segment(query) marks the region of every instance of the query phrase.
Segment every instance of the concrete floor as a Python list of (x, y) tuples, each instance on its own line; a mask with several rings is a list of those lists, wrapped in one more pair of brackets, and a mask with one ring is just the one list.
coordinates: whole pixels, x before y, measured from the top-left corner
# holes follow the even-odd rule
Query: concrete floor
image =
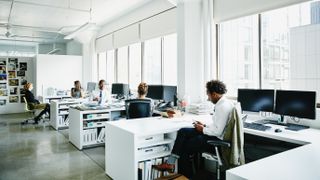
[(0, 115), (0, 180), (37, 180), (56, 179), (89, 180), (110, 179), (105, 175), (104, 168), (104, 147), (93, 148), (81, 151), (77, 150), (73, 145), (68, 142), (68, 130), (58, 131), (54, 131), (47, 123), (45, 127), (43, 124), (35, 125), (19, 125), (26, 118), (26, 114), (13, 114), (11, 115)]

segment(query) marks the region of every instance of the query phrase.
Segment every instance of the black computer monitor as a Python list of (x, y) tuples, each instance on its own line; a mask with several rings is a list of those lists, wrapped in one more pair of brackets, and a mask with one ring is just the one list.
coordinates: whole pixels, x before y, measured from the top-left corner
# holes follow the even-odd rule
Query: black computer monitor
[(163, 98), (163, 89), (162, 85), (148, 85), (148, 90), (147, 97), (155, 100), (162, 100)]
[(112, 86), (112, 92), (110, 93), (115, 94), (119, 97), (121, 97), (129, 95), (129, 86), (128, 84), (118, 83), (113, 83)]
[(258, 112), (260, 111), (273, 112), (274, 108), (274, 94), (275, 94), (274, 90), (260, 89), (238, 89), (238, 100), (241, 104), (241, 107), (243, 111), (247, 111)]
[(275, 113), (281, 115), (282, 119), (284, 115), (302, 118), (315, 119), (316, 115), (316, 92), (312, 91), (295, 91), (281, 90), (277, 90), (276, 93), (276, 98)]
[(177, 92), (177, 88), (176, 86), (158, 85), (149, 85), (148, 88), (148, 92), (147, 97), (151, 98), (152, 99), (158, 100), (162, 100), (166, 102), (174, 102), (174, 98)]

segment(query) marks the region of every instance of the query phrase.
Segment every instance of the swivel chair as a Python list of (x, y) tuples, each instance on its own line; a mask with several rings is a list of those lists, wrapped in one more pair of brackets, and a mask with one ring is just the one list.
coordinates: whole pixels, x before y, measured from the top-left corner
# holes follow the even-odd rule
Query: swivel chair
[(136, 118), (151, 117), (152, 114), (151, 109), (151, 100), (149, 99), (131, 99), (125, 101), (126, 117), (128, 119)]
[(27, 117), (29, 118), (20, 123), (23, 124), (21, 125), (27, 124), (31, 121), (34, 121), (36, 110), (37, 109), (31, 109), (29, 106), (27, 101), (25, 97), (23, 97), (24, 105), (25, 112), (27, 113), (29, 117)]
[(221, 171), (222, 169), (224, 174), (226, 170), (233, 167), (239, 166), (245, 163), (244, 156), (244, 138), (243, 123), (240, 117), (241, 112), (241, 108), (240, 103), (237, 103), (233, 109), (229, 117), (228, 123), (224, 130), (223, 140), (210, 140), (206, 142), (213, 147), (213, 152), (215, 153), (210, 152), (206, 152), (202, 153), (202, 157), (210, 161), (216, 162), (216, 174), (217, 180), (220, 180), (221, 176)]

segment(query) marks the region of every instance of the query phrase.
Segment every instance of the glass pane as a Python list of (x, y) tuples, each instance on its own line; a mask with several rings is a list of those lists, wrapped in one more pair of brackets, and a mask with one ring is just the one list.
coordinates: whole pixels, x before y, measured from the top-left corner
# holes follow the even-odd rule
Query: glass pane
[(227, 93), (228, 96), (236, 96), (238, 88), (259, 88), (259, 69), (258, 46), (258, 17), (259, 16), (255, 15), (221, 23), (220, 29), (219, 54), (220, 75), (220, 79), (227, 85), (228, 92)]
[(118, 83), (124, 83), (128, 84), (128, 47), (123, 47), (118, 49), (118, 54), (117, 67)]
[(155, 38), (157, 39), (153, 39), (146, 41), (145, 40), (144, 55), (144, 81), (149, 84), (161, 84), (161, 38)]
[(98, 59), (98, 80), (102, 79), (106, 79), (106, 74), (107, 66), (106, 68), (107, 64), (106, 57), (106, 52), (102, 52), (104, 53), (99, 53), (98, 56), (99, 56)]
[[(320, 33), (319, 24), (320, 11), (320, 1), (309, 2), (283, 8), (267, 12), (261, 15), (262, 21), (262, 71), (262, 87), (266, 88), (283, 89), (312, 90), (320, 92), (320, 76), (319, 72), (320, 62), (319, 60), (320, 56), (318, 49)], [(320, 99), (318, 95), (318, 103)]]
[(177, 85), (177, 36), (176, 34), (172, 34), (164, 37), (164, 51), (163, 53), (164, 57), (163, 61), (164, 60), (163, 66), (164, 74), (163, 72), (164, 79), (163, 83), (166, 85)]
[(115, 72), (115, 60), (114, 56), (115, 52), (114, 50), (111, 50), (107, 52), (107, 83), (111, 84), (115, 82), (115, 76), (114, 78)]
[(135, 43), (137, 44), (130, 45), (129, 54), (129, 75), (129, 81), (130, 89), (131, 89), (135, 92), (136, 92), (138, 84), (141, 82), (141, 43)]

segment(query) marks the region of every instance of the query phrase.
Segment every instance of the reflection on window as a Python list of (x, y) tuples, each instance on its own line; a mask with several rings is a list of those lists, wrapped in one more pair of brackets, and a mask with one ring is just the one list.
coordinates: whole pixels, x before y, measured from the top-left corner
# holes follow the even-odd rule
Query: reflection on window
[(163, 84), (168, 85), (172, 85), (176, 86), (177, 84), (177, 36), (176, 34), (172, 34), (164, 37), (163, 56), (164, 56), (163, 71), (164, 71), (163, 74), (164, 79), (163, 80)]
[(141, 82), (141, 43), (135, 43), (137, 44), (130, 45), (129, 48), (129, 81), (130, 89), (133, 89), (135, 92), (137, 89), (138, 84)]
[(118, 83), (128, 83), (128, 48), (127, 46), (118, 49), (117, 60), (117, 71)]
[(220, 26), (219, 56), (220, 68), (220, 79), (225, 82), (228, 88), (228, 96), (236, 96), (238, 88), (259, 88), (259, 69), (258, 46), (258, 16), (254, 15), (222, 23)]
[(145, 41), (144, 54), (144, 81), (149, 84), (161, 84), (161, 38), (155, 38), (157, 39), (153, 39)]
[(108, 84), (111, 84), (115, 82), (115, 57), (114, 59), (115, 51), (113, 50), (109, 50), (111, 51), (107, 51), (107, 76), (106, 80)]

